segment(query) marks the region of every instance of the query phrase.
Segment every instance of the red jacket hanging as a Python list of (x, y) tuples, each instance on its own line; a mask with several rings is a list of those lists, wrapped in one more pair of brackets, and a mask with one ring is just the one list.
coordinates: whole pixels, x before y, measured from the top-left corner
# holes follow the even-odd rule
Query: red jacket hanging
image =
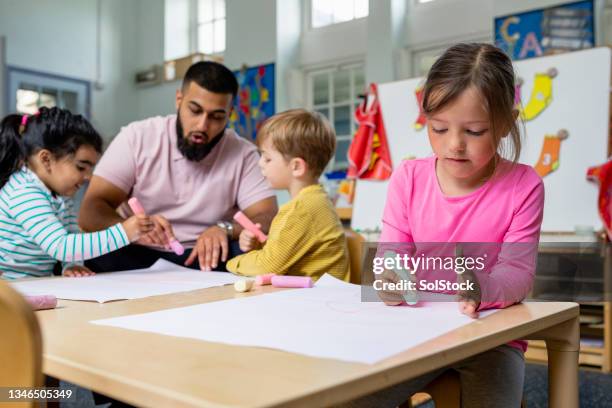
[(600, 190), (599, 189), (598, 204), (599, 214), (603, 222), (610, 240), (612, 240), (612, 159), (602, 165), (593, 167), (592, 167), (587, 170), (587, 179), (595, 182), (599, 184)]
[(348, 178), (371, 179), (384, 180), (389, 178), (392, 172), (392, 164), (383, 119), (377, 92), (377, 86), (373, 83), (367, 96), (360, 104), (355, 112), (355, 117), (359, 125), (348, 151), (348, 156), (349, 166), (347, 176)]

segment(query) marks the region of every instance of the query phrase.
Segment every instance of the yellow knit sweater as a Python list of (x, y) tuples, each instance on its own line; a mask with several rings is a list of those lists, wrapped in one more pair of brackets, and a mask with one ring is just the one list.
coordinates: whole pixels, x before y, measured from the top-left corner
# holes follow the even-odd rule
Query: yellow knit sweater
[(268, 239), (262, 249), (254, 250), (231, 259), (227, 264), (227, 269), (232, 272), (247, 276), (254, 276), (269, 273), (292, 275), (310, 276), (317, 279), (326, 272), (344, 281), (349, 281), (349, 259), (346, 241), (342, 226), (332, 204), (321, 185), (316, 184), (302, 189), (295, 198), (282, 206), (271, 224)]

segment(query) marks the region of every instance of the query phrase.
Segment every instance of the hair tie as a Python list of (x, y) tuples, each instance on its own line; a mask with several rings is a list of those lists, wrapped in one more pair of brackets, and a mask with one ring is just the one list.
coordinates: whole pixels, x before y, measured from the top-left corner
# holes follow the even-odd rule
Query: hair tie
[(23, 114), (25, 115), (22, 115), (21, 122), (19, 128), (19, 134), (22, 135), (25, 130), (28, 119), (28, 115), (27, 114)]
[[(21, 136), (25, 130), (29, 117), (27, 114), (22, 115), (22, 116), (19, 128), (19, 133)], [(38, 116), (40, 113), (40, 111), (38, 111), (32, 116)]]

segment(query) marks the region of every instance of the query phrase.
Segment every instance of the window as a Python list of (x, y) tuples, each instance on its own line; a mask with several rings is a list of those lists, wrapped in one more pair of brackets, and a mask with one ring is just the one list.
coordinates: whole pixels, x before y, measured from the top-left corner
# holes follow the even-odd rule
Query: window
[(368, 5), (368, 0), (311, 0), (311, 27), (316, 28), (361, 18), (367, 17), (369, 12)]
[(225, 0), (165, 0), (164, 29), (164, 60), (170, 60), (183, 57), (196, 52), (211, 54), (221, 53), (225, 50), (226, 42), (226, 9)]
[(70, 78), (8, 66), (7, 76), (8, 80), (7, 84), (9, 92), (8, 99), (8, 111), (23, 114), (34, 114), (43, 106), (50, 108), (55, 106), (69, 110), (74, 113), (82, 114), (89, 117), (89, 110), (90, 86), (88, 82)]
[(329, 170), (343, 170), (348, 168), (347, 152), (356, 129), (356, 123), (354, 119), (354, 112), (360, 102), (359, 95), (365, 91), (364, 69), (362, 65), (354, 65), (335, 69), (329, 69), (308, 73), (307, 80), (309, 92), (309, 107), (321, 113), (329, 119), (335, 129), (337, 137), (336, 153), (328, 167)]
[(197, 27), (197, 50), (207, 54), (220, 53), (225, 50), (226, 31), (225, 0), (198, 0)]

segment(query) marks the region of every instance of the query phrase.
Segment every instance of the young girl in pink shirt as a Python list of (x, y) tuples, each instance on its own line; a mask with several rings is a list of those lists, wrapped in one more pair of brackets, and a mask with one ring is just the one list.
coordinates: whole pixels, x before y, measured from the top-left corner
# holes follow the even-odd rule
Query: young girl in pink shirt
[[(477, 319), (479, 310), (507, 307), (524, 299), (531, 289), (535, 272), (537, 246), (543, 214), (544, 192), (542, 180), (531, 167), (517, 163), (522, 148), (517, 120), (519, 112), (514, 108), (515, 77), (511, 61), (502, 51), (489, 44), (458, 44), (448, 49), (431, 68), (424, 87), (423, 110), (427, 118), (428, 136), (434, 155), (425, 159), (403, 161), (390, 179), (380, 242), (416, 244), (421, 243), (498, 243), (498, 255), (485, 273), (478, 275), (477, 289), (469, 294), (459, 293), (459, 312)], [(447, 367), (460, 375), (462, 407), (485, 407), (520, 407), (523, 389), (525, 342), (515, 341)], [(352, 402), (350, 406), (396, 407), (446, 370), (440, 370)], [(387, 305), (399, 305), (403, 300), (396, 292), (378, 292)]]

